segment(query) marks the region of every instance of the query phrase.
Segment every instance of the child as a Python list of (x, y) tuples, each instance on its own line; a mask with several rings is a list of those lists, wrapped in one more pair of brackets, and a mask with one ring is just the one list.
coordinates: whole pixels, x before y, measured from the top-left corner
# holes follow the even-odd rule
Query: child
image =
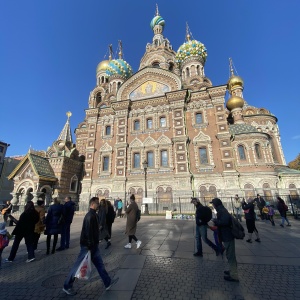
[(1, 222), (3, 223), (0, 223), (0, 267), (1, 269), (2, 253), (4, 249), (4, 248), (8, 246), (10, 236), (6, 229), (5, 228), (6, 223), (5, 222)]
[(275, 227), (275, 223), (273, 217), (275, 213), (273, 206), (272, 204), (272, 206), (267, 202), (268, 213), (268, 217), (273, 227), (274, 225)]

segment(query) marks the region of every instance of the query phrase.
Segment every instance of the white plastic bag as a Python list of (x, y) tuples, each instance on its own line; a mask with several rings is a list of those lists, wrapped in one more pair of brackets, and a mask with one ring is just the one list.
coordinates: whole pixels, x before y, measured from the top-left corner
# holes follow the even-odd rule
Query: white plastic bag
[(92, 267), (91, 266), (91, 253), (89, 250), (88, 252), (85, 256), (78, 268), (76, 272), (74, 277), (78, 278), (79, 279), (85, 280), (89, 280), (91, 276)]

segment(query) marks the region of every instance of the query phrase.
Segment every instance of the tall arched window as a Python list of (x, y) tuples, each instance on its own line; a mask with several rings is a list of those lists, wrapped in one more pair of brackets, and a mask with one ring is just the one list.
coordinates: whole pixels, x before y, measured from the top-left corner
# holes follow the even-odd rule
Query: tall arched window
[(136, 131), (140, 130), (140, 121), (139, 120), (135, 120), (134, 123), (134, 130)]
[(71, 178), (70, 187), (70, 192), (77, 192), (78, 183), (78, 179), (76, 175), (75, 175)]
[(189, 68), (186, 68), (186, 76), (189, 77), (190, 76), (190, 72)]
[(238, 151), (240, 160), (246, 160), (245, 150), (243, 145), (239, 145), (238, 147)]
[(260, 159), (261, 159), (261, 153), (260, 146), (257, 142), (255, 145), (255, 153), (257, 158)]
[(106, 126), (105, 131), (105, 135), (111, 135), (111, 126), (107, 125), (109, 126)]

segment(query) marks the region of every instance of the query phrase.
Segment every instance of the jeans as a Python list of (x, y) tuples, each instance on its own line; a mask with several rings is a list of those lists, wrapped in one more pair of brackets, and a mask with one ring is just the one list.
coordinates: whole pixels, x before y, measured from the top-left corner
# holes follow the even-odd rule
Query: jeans
[[(91, 260), (94, 265), (96, 268), (106, 288), (110, 285), (111, 281), (111, 279), (106, 270), (104, 266), (103, 261), (101, 257), (100, 252), (98, 245), (96, 245), (90, 250), (91, 252)], [(86, 246), (81, 246), (81, 249), (77, 259), (75, 263), (71, 269), (64, 283), (64, 288), (67, 289), (72, 288), (75, 279), (74, 276), (80, 264), (85, 256), (89, 250)]]
[(70, 229), (71, 223), (65, 223), (62, 225), (61, 236), (60, 247), (64, 249), (67, 248), (69, 248), (70, 240)]
[[(34, 237), (32, 233), (31, 235), (25, 236), (25, 242), (27, 249), (28, 255), (28, 259), (31, 259), (35, 257), (34, 252)], [(8, 260), (14, 261), (13, 260), (15, 259), (17, 251), (18, 251), (19, 245), (23, 238), (24, 237), (20, 235), (16, 235), (14, 240)]]
[(281, 216), (282, 220), (281, 224), (284, 225), (285, 221), (289, 224), (290, 224), (288, 218), (285, 216)]
[(242, 221), (241, 216), (241, 208), (235, 208), (237, 207), (234, 208), (235, 212), (236, 218), (241, 221)]
[(235, 252), (235, 241), (234, 239), (228, 242), (224, 242), (224, 246), (226, 250), (226, 257), (228, 261), (230, 270), (230, 276), (235, 279), (238, 279), (237, 264)]
[(207, 237), (207, 225), (202, 225), (200, 226), (196, 225), (196, 237), (195, 235), (197, 246), (197, 252), (202, 254), (202, 243), (201, 239), (202, 237), (203, 241), (215, 251), (219, 251), (218, 250), (217, 246), (210, 241)]

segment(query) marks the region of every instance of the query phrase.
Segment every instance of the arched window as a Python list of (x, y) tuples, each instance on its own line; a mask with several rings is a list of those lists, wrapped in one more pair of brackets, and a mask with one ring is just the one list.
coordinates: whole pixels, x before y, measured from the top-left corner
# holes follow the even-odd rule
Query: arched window
[(109, 156), (104, 156), (103, 159), (103, 165), (102, 170), (105, 171), (109, 171)]
[(109, 124), (107, 127), (106, 125), (105, 131), (105, 135), (111, 135), (111, 127)]
[(206, 147), (200, 147), (199, 150), (199, 158), (201, 166), (203, 164), (208, 164), (207, 150)]
[(161, 154), (161, 166), (163, 167), (167, 167), (168, 165), (168, 154), (167, 150), (162, 150), (160, 154)]
[(160, 127), (166, 127), (166, 117), (160, 117)]
[(140, 130), (140, 121), (139, 120), (135, 120), (134, 123), (134, 130), (136, 131)]
[(186, 68), (186, 76), (189, 77), (190, 75), (190, 73), (189, 68)]
[(239, 145), (238, 147), (238, 151), (240, 160), (246, 160), (245, 150), (243, 145)]
[(169, 63), (169, 71), (173, 71), (174, 67), (174, 64), (173, 63)]
[(196, 70), (196, 74), (199, 75), (200, 75), (200, 67), (201, 66), (197, 65)]
[(152, 129), (153, 127), (153, 123), (152, 118), (148, 118), (147, 121), (147, 129)]
[(133, 168), (140, 168), (140, 153), (134, 153), (134, 155)]
[(152, 151), (148, 151), (150, 152), (147, 152), (147, 159), (148, 167), (154, 167), (154, 155)]
[(157, 68), (159, 68), (160, 67), (159, 62), (153, 62), (152, 65), (152, 67)]
[(197, 113), (195, 114), (196, 124), (202, 124), (203, 122), (202, 113)]
[(260, 146), (257, 142), (255, 145), (255, 153), (257, 158), (260, 159), (261, 159), (261, 153)]
[(73, 192), (77, 192), (78, 183), (78, 179), (76, 175), (74, 175), (71, 179), (70, 186), (70, 190), (68, 191)]

